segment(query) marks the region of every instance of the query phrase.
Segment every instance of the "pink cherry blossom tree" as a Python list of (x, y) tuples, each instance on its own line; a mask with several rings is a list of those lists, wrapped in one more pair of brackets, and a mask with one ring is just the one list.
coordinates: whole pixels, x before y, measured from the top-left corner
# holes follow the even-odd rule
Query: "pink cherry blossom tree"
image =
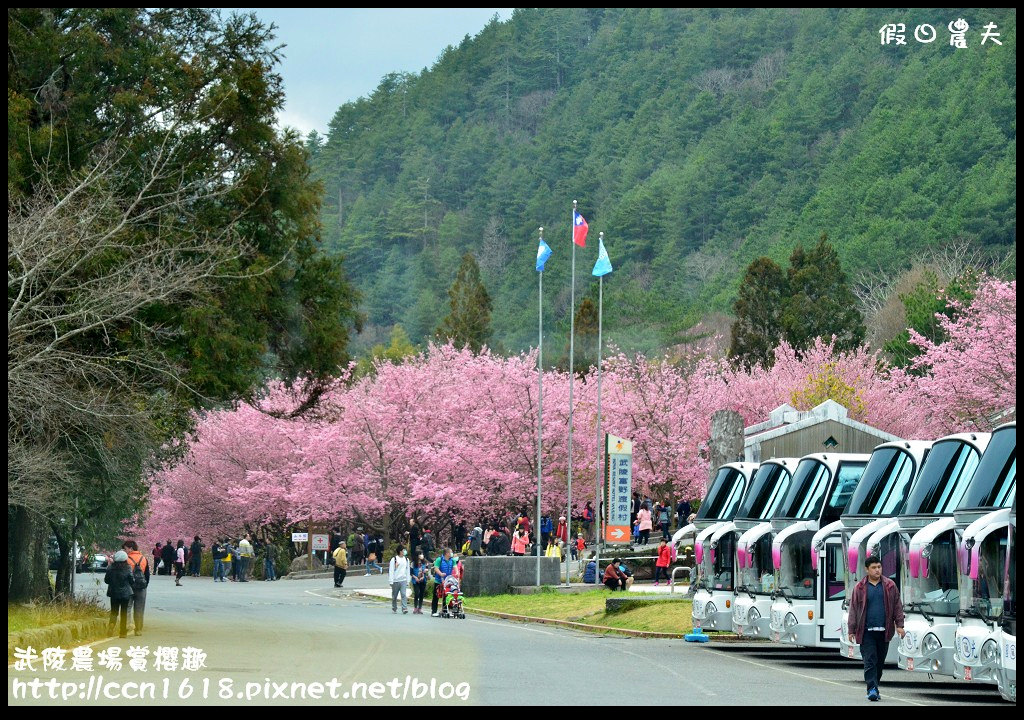
[(989, 417), (1015, 407), (1016, 399), (1016, 283), (984, 276), (972, 301), (965, 306), (961, 305), (955, 319), (939, 316), (940, 324), (946, 339), (937, 344), (912, 330), (910, 342), (923, 349), (912, 367), (925, 373), (915, 384), (920, 403), (929, 411), (928, 426), (935, 434), (954, 432), (967, 426), (986, 431), (993, 429)]
[[(140, 521), (149, 539), (227, 534), (267, 527), (277, 532), (312, 521), (359, 525), (396, 539), (412, 518), (443, 532), (449, 522), (473, 524), (523, 510), (533, 515), (536, 501), (537, 377), (535, 352), (506, 357), (457, 349), (450, 345), (435, 346), (398, 364), (379, 360), (371, 373), (354, 381), (348, 373), (324, 394), (319, 410), (293, 418), (294, 396), (279, 384), (271, 384), (258, 406), (241, 405), (199, 417), (194, 440), (181, 461), (154, 475), (148, 512)], [(938, 346), (922, 342), (924, 378), (893, 370), (865, 348), (840, 353), (831, 341), (820, 340), (800, 354), (785, 343), (777, 349), (773, 367), (746, 370), (700, 355), (651, 358), (613, 352), (604, 365), (602, 431), (634, 440), (634, 487), (657, 498), (703, 495), (708, 474), (706, 446), (712, 414), (719, 409), (736, 409), (748, 423), (761, 421), (776, 407), (787, 402), (805, 408), (832, 396), (848, 405), (852, 417), (903, 437), (926, 437), (1004, 405), (1015, 397), (1015, 284), (988, 281), (959, 319), (944, 326), (950, 340)], [(556, 517), (566, 511), (568, 375), (552, 369), (544, 377), (543, 509)], [(593, 371), (575, 386), (574, 401), (573, 514), (593, 497), (597, 464), (596, 381)]]

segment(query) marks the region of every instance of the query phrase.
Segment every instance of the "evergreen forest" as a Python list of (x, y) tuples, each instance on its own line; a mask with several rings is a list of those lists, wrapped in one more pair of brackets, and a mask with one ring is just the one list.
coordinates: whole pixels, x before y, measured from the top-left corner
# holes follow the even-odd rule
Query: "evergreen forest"
[[(366, 327), (352, 347), (357, 352), (387, 341), (397, 323), (418, 346), (433, 338), (449, 307), (448, 292), (466, 252), (474, 253), (491, 302), (491, 346), (512, 353), (536, 344), (537, 280), (533, 269), (539, 225), (554, 250), (545, 277), (545, 322), (559, 348), (568, 335), (572, 200), (591, 225), (589, 245), (577, 253), (577, 302), (596, 301), (597, 281), (589, 276), (602, 230), (615, 271), (605, 281), (605, 339), (626, 350), (653, 352), (688, 341), (690, 329), (713, 313), (731, 313), (746, 267), (762, 255), (783, 266), (798, 245), (810, 248), (826, 234), (847, 273), (905, 270), (917, 259), (952, 243), (967, 243), (1015, 277), (1016, 129), (1015, 10), (917, 9), (518, 9), (507, 23), (496, 18), (477, 35), (445, 50), (430, 69), (386, 75), (372, 95), (339, 107), (326, 134), (307, 137), (314, 173), (324, 184), (323, 237), (328, 251), (341, 255), (363, 298)], [(883, 44), (879, 30), (890, 22), (906, 24), (906, 45)], [(952, 47), (947, 25), (961, 17), (969, 23), (966, 48)], [(917, 42), (913, 29), (926, 22), (938, 31), (933, 43)], [(992, 22), (1000, 36), (982, 44), (984, 27)]]

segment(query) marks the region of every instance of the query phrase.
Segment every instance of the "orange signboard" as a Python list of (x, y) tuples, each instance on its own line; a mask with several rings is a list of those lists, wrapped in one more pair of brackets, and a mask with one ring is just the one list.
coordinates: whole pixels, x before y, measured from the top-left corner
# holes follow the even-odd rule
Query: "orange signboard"
[(624, 543), (629, 542), (630, 534), (630, 530), (629, 526), (619, 525), (610, 525), (605, 528), (605, 541), (611, 543)]

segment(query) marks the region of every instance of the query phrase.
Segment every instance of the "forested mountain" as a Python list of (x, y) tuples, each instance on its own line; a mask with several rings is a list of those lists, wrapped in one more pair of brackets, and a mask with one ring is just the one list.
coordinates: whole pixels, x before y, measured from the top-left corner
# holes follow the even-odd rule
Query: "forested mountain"
[[(492, 21), (480, 34), (444, 51), (433, 67), (418, 74), (389, 74), (370, 97), (340, 107), (326, 137), (310, 136), (315, 171), (326, 185), (323, 221), (328, 247), (341, 254), (362, 292), (370, 329), (361, 343), (381, 342), (399, 322), (415, 343), (430, 337), (447, 309), (447, 292), (465, 251), (475, 253), (493, 303), (493, 339), (510, 352), (536, 344), (536, 230), (541, 224), (555, 253), (546, 266), (546, 319), (558, 345), (569, 323), (570, 217), (573, 198), (590, 224), (592, 241), (577, 257), (577, 301), (597, 288), (589, 273), (596, 256), (596, 232), (603, 231), (615, 271), (605, 282), (606, 338), (623, 348), (651, 351), (680, 341), (683, 332), (711, 311), (729, 311), (746, 264), (764, 254), (783, 264), (797, 243), (810, 246), (827, 233), (848, 272), (883, 266), (895, 270), (950, 240), (968, 240), (993, 256), (1004, 256), (1016, 244), (1015, 10), (784, 10), (582, 9), (518, 9), (508, 22)], [(879, 29), (889, 23), (906, 23), (906, 45), (881, 45)], [(969, 23), (966, 49), (951, 48), (948, 24), (961, 17)], [(924, 22), (935, 27), (938, 38), (928, 45), (916, 41), (913, 30)], [(981, 40), (988, 23), (996, 23), (1001, 45)]]

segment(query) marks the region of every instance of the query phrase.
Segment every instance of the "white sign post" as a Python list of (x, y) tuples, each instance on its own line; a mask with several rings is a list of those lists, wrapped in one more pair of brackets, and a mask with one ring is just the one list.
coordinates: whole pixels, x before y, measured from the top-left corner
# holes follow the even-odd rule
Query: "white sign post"
[(631, 441), (607, 434), (606, 441), (607, 496), (606, 523), (604, 539), (606, 544), (621, 545), (629, 544), (631, 536), (630, 518), (631, 512), (632, 446)]

